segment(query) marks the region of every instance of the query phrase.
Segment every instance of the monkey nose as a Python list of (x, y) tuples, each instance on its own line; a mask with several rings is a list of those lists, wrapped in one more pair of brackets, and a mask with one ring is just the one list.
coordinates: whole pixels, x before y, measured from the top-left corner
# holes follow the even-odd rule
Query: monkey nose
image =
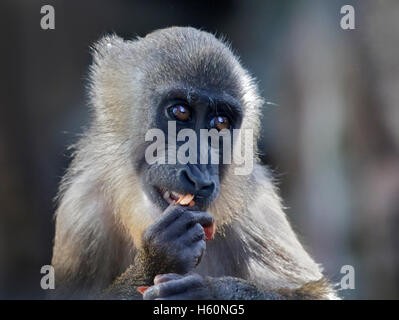
[(215, 184), (206, 173), (198, 170), (187, 168), (181, 170), (181, 176), (183, 183), (187, 185), (194, 195), (205, 198), (210, 197), (213, 193), (215, 189)]

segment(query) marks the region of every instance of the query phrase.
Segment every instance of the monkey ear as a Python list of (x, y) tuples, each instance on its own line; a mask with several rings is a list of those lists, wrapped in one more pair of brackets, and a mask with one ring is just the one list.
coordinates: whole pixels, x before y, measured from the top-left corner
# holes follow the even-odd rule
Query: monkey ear
[(122, 50), (126, 47), (127, 43), (124, 39), (114, 34), (110, 35), (105, 36), (98, 41), (91, 47), (93, 57), (96, 63), (108, 57), (116, 54)]

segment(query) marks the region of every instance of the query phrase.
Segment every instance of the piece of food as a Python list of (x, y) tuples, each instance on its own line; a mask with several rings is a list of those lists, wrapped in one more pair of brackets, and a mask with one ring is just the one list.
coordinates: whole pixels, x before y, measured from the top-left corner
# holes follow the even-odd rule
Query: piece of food
[(205, 227), (204, 228), (206, 239), (206, 241), (212, 240), (214, 236), (216, 228), (215, 225), (215, 224), (214, 222), (211, 226)]
[(143, 293), (150, 287), (148, 286), (141, 286), (137, 287), (137, 289), (141, 294), (145, 294)]
[(183, 206), (187, 206), (187, 205), (191, 207), (195, 205), (194, 199), (194, 195), (188, 194), (184, 195), (181, 195), (177, 201), (176, 200), (176, 204), (179, 204)]

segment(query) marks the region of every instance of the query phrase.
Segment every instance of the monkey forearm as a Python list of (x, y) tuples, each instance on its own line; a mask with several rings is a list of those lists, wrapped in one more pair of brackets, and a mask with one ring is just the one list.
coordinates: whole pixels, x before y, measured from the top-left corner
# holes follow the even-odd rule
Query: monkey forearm
[(208, 282), (211, 293), (213, 299), (220, 300), (228, 299), (229, 300), (292, 300), (315, 299), (326, 299), (329, 291), (329, 283), (324, 279), (316, 281), (310, 282), (297, 289), (280, 289), (270, 290), (262, 288), (252, 282), (238, 278), (230, 277), (213, 278), (207, 277), (206, 280)]
[(211, 293), (211, 298), (218, 300), (275, 300), (286, 299), (284, 296), (276, 292), (266, 291), (254, 284), (249, 281), (238, 278), (230, 277), (225, 277), (215, 278), (207, 277), (206, 280), (208, 283)]
[(138, 287), (143, 286), (151, 286), (155, 271), (152, 271), (151, 269), (152, 264), (147, 262), (147, 260), (143, 252), (140, 251), (136, 256), (133, 264), (129, 266), (127, 270), (121, 275), (101, 294), (101, 298), (108, 299), (141, 299), (141, 294), (137, 290)]
[(144, 249), (140, 249), (134, 259), (134, 261), (123, 274), (118, 277), (102, 294), (102, 298), (109, 299), (141, 299), (142, 295), (137, 290), (138, 287), (143, 286), (149, 286), (153, 285), (154, 277), (158, 274), (171, 272), (170, 265), (158, 257), (154, 257), (152, 253)]

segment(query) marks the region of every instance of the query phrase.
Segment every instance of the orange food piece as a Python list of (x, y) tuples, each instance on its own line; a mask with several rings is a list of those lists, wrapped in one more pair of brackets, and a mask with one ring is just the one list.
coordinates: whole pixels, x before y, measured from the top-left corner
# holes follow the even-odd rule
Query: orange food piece
[(215, 223), (214, 222), (211, 226), (205, 227), (204, 228), (205, 233), (206, 241), (212, 240), (214, 236), (216, 229)]
[(137, 287), (137, 289), (141, 294), (145, 294), (143, 293), (150, 287), (148, 286), (141, 286)]
[(188, 194), (184, 195), (181, 195), (177, 201), (176, 200), (176, 204), (179, 204), (183, 206), (187, 206), (187, 205), (191, 207), (195, 205), (194, 199), (194, 195)]

